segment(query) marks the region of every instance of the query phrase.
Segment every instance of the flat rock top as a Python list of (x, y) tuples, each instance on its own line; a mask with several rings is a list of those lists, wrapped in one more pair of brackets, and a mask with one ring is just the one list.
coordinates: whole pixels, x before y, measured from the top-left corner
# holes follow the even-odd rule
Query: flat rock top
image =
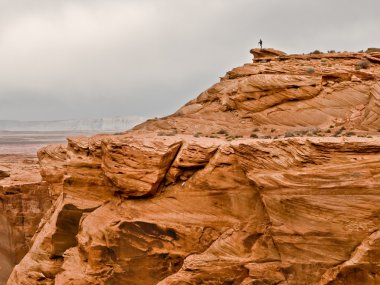
[(279, 56), (283, 56), (287, 54), (286, 53), (272, 48), (264, 48), (258, 49), (260, 48), (255, 48), (250, 50), (250, 53), (253, 54), (255, 59), (262, 58)]
[(6, 154), (0, 154), (0, 187), (15, 186), (25, 184), (39, 183), (41, 180), (40, 172), (37, 157), (30, 155)]

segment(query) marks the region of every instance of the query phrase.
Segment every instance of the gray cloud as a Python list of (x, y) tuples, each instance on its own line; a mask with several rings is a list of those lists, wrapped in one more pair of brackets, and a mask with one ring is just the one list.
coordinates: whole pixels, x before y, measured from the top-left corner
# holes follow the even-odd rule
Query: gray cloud
[(376, 15), (380, 5), (377, 0), (366, 0), (352, 3), (342, 0), (327, 1), (295, 0), (133, 0), (0, 0), (0, 119), (46, 120), (127, 115), (162, 116), (172, 112), (215, 82), (228, 70), (251, 60), (249, 49), (256, 46), (259, 38), (263, 38), (265, 46), (271, 46), (292, 53), (334, 49), (356, 51), (372, 46), (380, 46), (380, 18)]

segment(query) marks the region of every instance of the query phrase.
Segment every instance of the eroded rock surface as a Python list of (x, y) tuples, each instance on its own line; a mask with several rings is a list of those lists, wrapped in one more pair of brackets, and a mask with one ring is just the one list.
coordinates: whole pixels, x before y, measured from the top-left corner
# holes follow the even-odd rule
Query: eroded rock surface
[(253, 55), (255, 59), (272, 58), (276, 56), (283, 56), (287, 54), (281, 51), (270, 48), (258, 49), (260, 48), (253, 48), (255, 49), (251, 49), (250, 53), (253, 54)]
[(41, 177), (39, 174), (39, 168), (35, 157), (26, 155), (0, 155), (0, 284), (5, 284), (13, 268), (24, 256), (28, 251), (30, 247), (30, 242), (44, 214), (51, 207), (51, 201), (49, 196), (48, 185), (41, 181)]
[(254, 62), (229, 71), (221, 80), (171, 116), (150, 120), (122, 134), (69, 138), (67, 146), (50, 146), (38, 152), (43, 178), (58, 198), (41, 223), (28, 253), (13, 271), (8, 284), (217, 284), (276, 284), (299, 285), (378, 284), (380, 280), (380, 217), (379, 213), (380, 165), (380, 119), (378, 110), (380, 65), (376, 53), (345, 53), (294, 55), (263, 49)]

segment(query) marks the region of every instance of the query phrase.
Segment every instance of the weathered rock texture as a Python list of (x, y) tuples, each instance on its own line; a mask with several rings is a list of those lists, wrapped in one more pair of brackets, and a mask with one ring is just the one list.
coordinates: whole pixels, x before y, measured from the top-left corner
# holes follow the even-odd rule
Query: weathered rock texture
[(30, 247), (30, 242), (44, 214), (51, 207), (51, 201), (49, 197), (48, 186), (46, 183), (41, 181), (38, 164), (35, 158), (31, 156), (21, 155), (0, 155), (0, 284), (5, 284), (13, 268), (24, 256), (28, 251)]
[(336, 284), (380, 284), (380, 139), (377, 132), (380, 127), (380, 56), (376, 53), (346, 53), (299, 55), (289, 55), (273, 50), (252, 50), (260, 56), (254, 62), (232, 70), (216, 84), (169, 117), (150, 120), (122, 134), (103, 136), (69, 138), (67, 146), (49, 146), (39, 152), (42, 176), (58, 198), (36, 233), (32, 248), (14, 270), (9, 280), (8, 285), (51, 284), (286, 284)]

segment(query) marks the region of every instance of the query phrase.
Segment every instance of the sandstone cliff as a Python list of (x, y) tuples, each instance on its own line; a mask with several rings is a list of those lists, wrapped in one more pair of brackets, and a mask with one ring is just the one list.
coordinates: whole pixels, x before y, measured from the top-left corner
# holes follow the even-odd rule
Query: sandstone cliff
[(13, 271), (8, 284), (234, 284), (380, 284), (380, 217), (379, 212), (380, 192), (380, 140), (378, 134), (380, 126), (380, 53), (340, 53), (297, 55), (287, 55), (279, 51), (253, 49), (254, 62), (231, 70), (220, 81), (170, 116), (148, 121), (123, 134), (68, 138), (67, 146), (48, 146), (39, 152), (41, 173), (56, 201), (40, 224), (30, 250)]
[(31, 239), (37, 229), (41, 219), (46, 211), (52, 206), (47, 184), (41, 181), (41, 177), (39, 173), (39, 168), (35, 157), (22, 155), (0, 155), (0, 284), (5, 284), (13, 268), (23, 257), (29, 250)]

